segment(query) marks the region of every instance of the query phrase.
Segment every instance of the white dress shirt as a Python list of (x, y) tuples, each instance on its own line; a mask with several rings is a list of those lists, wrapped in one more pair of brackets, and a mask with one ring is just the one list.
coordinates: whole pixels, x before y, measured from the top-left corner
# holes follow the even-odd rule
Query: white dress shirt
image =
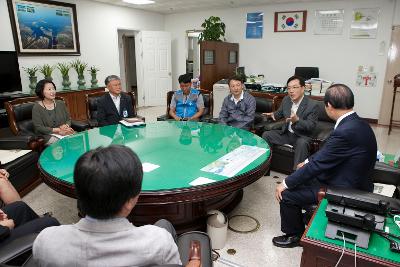
[(120, 104), (121, 96), (120, 94), (117, 96), (112, 95), (114, 94), (109, 93), (118, 111), (119, 114), (120, 112)]
[[(296, 114), (300, 104), (301, 104), (302, 100), (303, 100), (304, 96), (298, 101), (297, 105), (296, 103), (292, 101), (291, 114)], [(291, 133), (295, 133), (294, 132), (291, 126), (292, 126), (292, 121), (290, 121), (288, 128), (288, 129)]]

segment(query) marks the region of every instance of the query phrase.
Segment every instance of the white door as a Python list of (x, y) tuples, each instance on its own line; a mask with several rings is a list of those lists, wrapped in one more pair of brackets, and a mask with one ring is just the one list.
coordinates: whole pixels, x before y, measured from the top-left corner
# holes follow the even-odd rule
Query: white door
[(139, 48), (136, 55), (140, 55), (140, 59), (136, 62), (140, 65), (137, 66), (138, 74), (138, 94), (139, 106), (155, 106), (166, 105), (166, 93), (172, 89), (171, 66), (171, 35), (169, 32), (155, 31), (141, 31), (138, 35)]

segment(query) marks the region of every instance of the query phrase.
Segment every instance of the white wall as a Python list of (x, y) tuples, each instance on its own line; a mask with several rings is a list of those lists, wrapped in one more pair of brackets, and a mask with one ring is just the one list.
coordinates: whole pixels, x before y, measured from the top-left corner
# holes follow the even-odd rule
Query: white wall
[[(242, 8), (229, 8), (218, 10), (167, 15), (165, 19), (165, 30), (172, 32), (172, 57), (173, 67), (172, 71), (174, 86), (176, 85), (178, 75), (185, 72), (185, 56), (186, 46), (185, 31), (191, 29), (201, 29), (202, 22), (211, 15), (219, 16), (226, 25), (226, 41), (239, 43), (239, 65), (246, 67), (246, 74), (264, 74), (267, 80), (274, 82), (285, 83), (288, 77), (292, 75), (296, 66), (318, 66), (320, 71), (320, 77), (337, 82), (345, 83), (353, 89), (356, 99), (356, 109), (362, 117), (377, 119), (379, 114), (383, 84), (385, 73), (388, 47), (390, 39), (395, 4), (394, 0), (371, 0), (359, 1), (336, 1), (305, 3), (275, 4)], [(377, 39), (349, 39), (349, 32), (353, 8), (362, 8), (364, 7), (379, 7), (381, 11), (379, 19)], [(345, 16), (343, 35), (314, 35), (313, 31), (315, 10), (327, 10), (330, 9), (344, 9)], [(274, 11), (308, 10), (307, 31), (303, 33), (294, 32), (290, 33), (274, 33)], [(264, 12), (264, 26), (263, 39), (245, 39), (246, 16), (247, 12)], [(374, 66), (378, 75), (376, 88), (357, 88), (354, 83), (358, 65)], [(385, 42), (385, 55), (378, 55), (379, 46), (382, 41)]]
[[(81, 56), (49, 56), (19, 57), (22, 85), (24, 91), (29, 91), (29, 82), (28, 77), (22, 68), (36, 65), (49, 64), (55, 64), (59, 62), (70, 61), (79, 58), (88, 63), (90, 67), (94, 65), (100, 69), (98, 76), (99, 85), (103, 85), (103, 82), (106, 76), (112, 74), (120, 75), (117, 29), (146, 30), (163, 30), (164, 26), (164, 15), (128, 8), (109, 5), (96, 2), (81, 0), (63, 1), (77, 4), (76, 5), (81, 52)], [(15, 51), (6, 0), (0, 0), (0, 36), (2, 36), (0, 44), (0, 51)], [(54, 81), (59, 88), (61, 88), (62, 77), (57, 69), (53, 75)], [(70, 77), (73, 86), (76, 87), (77, 78), (74, 70), (70, 70)], [(86, 80), (86, 85), (90, 86), (90, 76), (88, 72), (85, 76)], [(39, 74), (39, 80), (43, 76)]]
[(394, 11), (393, 25), (400, 25), (400, 0), (396, 0)]

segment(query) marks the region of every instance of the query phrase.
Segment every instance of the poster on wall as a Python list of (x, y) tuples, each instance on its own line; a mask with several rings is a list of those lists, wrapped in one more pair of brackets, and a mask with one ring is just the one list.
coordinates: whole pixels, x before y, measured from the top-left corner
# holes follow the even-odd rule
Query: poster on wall
[(246, 39), (262, 39), (263, 35), (263, 13), (259, 12), (255, 13), (247, 13), (246, 30)]
[(344, 11), (343, 9), (340, 9), (336, 10), (319, 10), (315, 11), (315, 17), (314, 34), (319, 35), (341, 35), (343, 31)]
[(77, 25), (76, 8), (75, 4), (56, 2), (44, 0), (7, 0), (14, 39), (15, 46), (19, 55), (79, 55), (80, 53), (78, 30)]
[(373, 66), (370, 66), (369, 68), (361, 66), (359, 66), (358, 69), (356, 81), (356, 85), (360, 87), (375, 87), (376, 85), (377, 74), (376, 73)]
[(380, 12), (380, 8), (362, 8), (358, 9), (354, 9), (353, 12), (351, 27), (350, 32), (350, 38), (376, 38), (378, 25), (378, 17)]
[(274, 28), (274, 32), (305, 32), (306, 30), (306, 25), (307, 11), (303, 10), (304, 11), (293, 11), (279, 12), (275, 12)]

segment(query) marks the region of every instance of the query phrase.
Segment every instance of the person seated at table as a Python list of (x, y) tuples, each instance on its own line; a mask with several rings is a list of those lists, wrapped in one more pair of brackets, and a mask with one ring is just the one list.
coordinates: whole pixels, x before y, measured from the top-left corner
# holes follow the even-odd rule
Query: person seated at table
[(32, 109), (32, 120), (35, 133), (43, 136), (47, 145), (60, 139), (52, 134), (64, 136), (73, 134), (76, 132), (70, 127), (71, 123), (71, 118), (67, 108), (64, 102), (60, 100), (55, 100), (56, 94), (56, 85), (50, 80), (43, 79), (38, 82), (36, 86), (35, 93), (41, 100), (35, 103)]
[(46, 227), (59, 225), (59, 222), (54, 218), (48, 216), (40, 217), (25, 203), (21, 201), (21, 199), (18, 193), (8, 179), (9, 173), (4, 169), (0, 169), (0, 199), (6, 205), (0, 209), (0, 247), (20, 237), (33, 233), (37, 233)]
[(204, 102), (203, 97), (198, 89), (191, 88), (191, 74), (184, 74), (179, 76), (178, 80), (180, 87), (174, 94), (171, 99), (169, 115), (174, 119), (178, 121), (181, 120), (198, 120), (202, 115), (204, 111)]
[(4, 169), (0, 169), (0, 200), (5, 204), (9, 204), (16, 201), (20, 201), (21, 199), (17, 191), (8, 179), (9, 177), (9, 173)]
[(86, 216), (74, 225), (65, 225), (49, 228), (41, 232), (35, 241), (33, 247), (33, 259), (40, 266), (113, 266), (117, 265), (122, 266), (150, 266), (166, 264), (182, 264), (176, 243), (176, 233), (172, 225), (167, 220), (160, 220), (154, 225), (148, 225), (136, 227), (130, 223), (126, 217), (131, 213), (137, 203), (141, 189), (143, 176), (142, 165), (138, 157), (130, 148), (120, 145), (113, 145), (103, 148), (101, 147), (87, 152), (80, 157), (76, 163), (73, 176), (78, 202), (78, 210)]
[(305, 87), (305, 82), (303, 78), (298, 76), (292, 76), (287, 80), (288, 95), (284, 97), (280, 106), (277, 111), (263, 114), (271, 118), (275, 121), (284, 118), (286, 120), (281, 129), (266, 131), (262, 134), (262, 138), (266, 140), (271, 145), (281, 145), (288, 144), (294, 147), (294, 161), (293, 170), (296, 170), (298, 164), (303, 161), (309, 156), (310, 150), (311, 139), (310, 135), (316, 126), (318, 118), (318, 107), (313, 100), (304, 95)]
[(275, 246), (287, 248), (297, 246), (305, 227), (302, 214), (302, 208), (317, 204), (317, 194), (321, 187), (337, 187), (350, 188), (372, 192), (373, 188), (373, 182), (368, 173), (374, 168), (377, 152), (377, 143), (374, 133), (368, 123), (362, 119), (353, 111), (354, 101), (354, 96), (350, 88), (343, 84), (335, 84), (328, 88), (324, 96), (325, 109), (329, 117), (336, 122), (334, 130), (321, 149), (304, 162), (300, 163), (297, 170), (286, 178), (276, 188), (275, 196), (280, 205), (281, 230), (285, 235), (275, 237), (271, 240)]
[(224, 99), (219, 116), (219, 123), (247, 130), (251, 128), (254, 120), (256, 107), (256, 102), (254, 97), (247, 92), (243, 91), (244, 84), (243, 83), (242, 76), (237, 75), (229, 79), (228, 83), (230, 90), (230, 94)]
[[(115, 75), (109, 75), (105, 80), (105, 84), (109, 92), (99, 98), (97, 106), (98, 108), (97, 113), (97, 117), (98, 125), (101, 126), (116, 124), (121, 120), (134, 117), (134, 113), (132, 101), (130, 96), (122, 92), (121, 81), (119, 77)], [(137, 122), (142, 120), (137, 118)]]

